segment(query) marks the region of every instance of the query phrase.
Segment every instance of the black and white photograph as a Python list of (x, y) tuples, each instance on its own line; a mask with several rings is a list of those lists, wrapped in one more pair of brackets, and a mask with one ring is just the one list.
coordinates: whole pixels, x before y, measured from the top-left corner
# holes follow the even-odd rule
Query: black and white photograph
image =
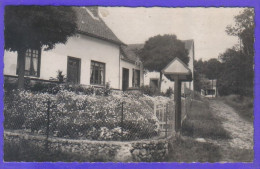
[(4, 113), (4, 162), (190, 162), (213, 163), (254, 162), (254, 69), (255, 13), (254, 8), (222, 7), (188, 7), (184, 8), (170, 7), (116, 7), (94, 6), (63, 6), (11, 5), (5, 7), (4, 18)]

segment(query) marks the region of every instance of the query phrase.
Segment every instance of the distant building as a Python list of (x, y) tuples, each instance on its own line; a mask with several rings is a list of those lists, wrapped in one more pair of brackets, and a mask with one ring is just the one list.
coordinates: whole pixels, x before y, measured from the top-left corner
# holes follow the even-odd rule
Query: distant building
[(208, 85), (203, 87), (203, 89), (201, 89), (201, 95), (207, 97), (217, 97), (217, 92), (218, 94), (217, 87), (217, 81), (216, 79), (210, 80), (208, 79), (207, 81)]
[[(143, 85), (147, 85), (155, 89), (159, 87), (160, 72), (146, 72), (144, 73), (143, 74), (144, 77), (140, 78), (143, 79)], [(195, 56), (194, 49), (194, 40), (183, 40), (184, 44), (185, 42), (185, 47), (188, 51), (190, 60), (189, 61), (188, 66), (192, 73), (192, 78), (194, 75), (194, 60)], [(138, 60), (139, 56), (138, 57), (137, 51), (138, 51), (144, 47), (144, 44), (130, 44), (128, 45), (123, 47), (123, 53), (129, 54), (128, 55), (128, 57), (133, 59), (131, 60)], [(174, 89), (174, 82), (173, 82), (168, 79), (163, 75), (161, 87), (161, 91), (164, 92), (170, 87), (173, 89)], [(185, 89), (194, 90), (194, 85), (193, 81), (189, 82), (183, 82), (182, 85), (182, 92), (183, 94)]]

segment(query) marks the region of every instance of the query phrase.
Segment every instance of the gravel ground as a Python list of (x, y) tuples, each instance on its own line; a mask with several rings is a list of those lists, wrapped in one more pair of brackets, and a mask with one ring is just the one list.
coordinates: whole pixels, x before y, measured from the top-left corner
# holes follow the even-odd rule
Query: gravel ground
[(236, 113), (234, 109), (229, 106), (221, 101), (220, 100), (210, 99), (208, 102), (210, 107), (215, 115), (219, 118), (221, 119), (222, 124), (223, 128), (229, 132), (231, 137), (231, 139), (223, 140), (217, 140), (207, 139), (206, 138), (207, 142), (213, 143), (221, 147), (222, 157), (221, 161), (224, 162), (233, 162), (237, 161), (244, 162), (249, 162), (253, 161), (253, 148), (254, 144), (253, 137), (254, 132), (253, 123), (251, 123), (243, 119)]

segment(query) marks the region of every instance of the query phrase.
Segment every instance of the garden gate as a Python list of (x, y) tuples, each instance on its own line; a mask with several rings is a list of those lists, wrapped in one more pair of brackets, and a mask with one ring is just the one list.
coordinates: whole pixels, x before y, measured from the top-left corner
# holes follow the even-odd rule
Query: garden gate
[(171, 132), (172, 132), (174, 124), (173, 123), (173, 114), (174, 109), (171, 109), (170, 105), (172, 105), (169, 103), (155, 103), (154, 106), (154, 113), (156, 116), (159, 122), (160, 130), (161, 133), (165, 135), (166, 138)]

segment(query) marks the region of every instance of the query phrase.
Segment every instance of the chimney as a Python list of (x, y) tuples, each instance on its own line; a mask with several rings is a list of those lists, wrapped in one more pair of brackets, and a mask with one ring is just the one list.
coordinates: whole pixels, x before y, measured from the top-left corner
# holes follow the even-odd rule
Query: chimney
[(90, 6), (86, 8), (90, 10), (88, 11), (92, 11), (90, 12), (92, 13), (94, 17), (99, 17), (98, 12), (98, 6)]

